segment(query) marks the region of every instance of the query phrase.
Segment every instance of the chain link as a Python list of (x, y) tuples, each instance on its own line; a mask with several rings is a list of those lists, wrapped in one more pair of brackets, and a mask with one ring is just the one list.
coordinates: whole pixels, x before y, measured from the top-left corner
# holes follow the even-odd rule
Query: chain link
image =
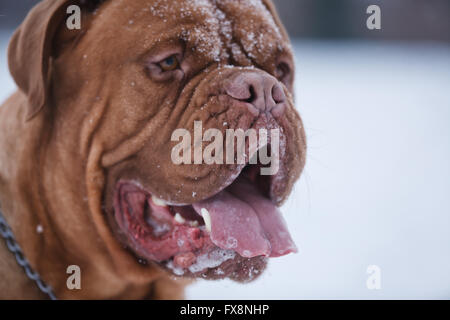
[(1, 237), (5, 240), (7, 247), (14, 255), (18, 264), (23, 268), (28, 278), (35, 282), (39, 289), (44, 293), (52, 300), (57, 300), (52, 290), (52, 288), (44, 283), (39, 274), (32, 269), (28, 261), (24, 255), (22, 250), (19, 245), (15, 239), (13, 234), (6, 221), (3, 216), (2, 212), (0, 210), (0, 233)]

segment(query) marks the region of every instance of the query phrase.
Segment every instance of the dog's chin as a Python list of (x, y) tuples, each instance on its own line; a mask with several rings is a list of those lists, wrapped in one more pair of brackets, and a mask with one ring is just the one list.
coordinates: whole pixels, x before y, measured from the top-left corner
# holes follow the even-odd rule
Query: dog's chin
[(119, 229), (119, 233), (127, 245), (142, 262), (153, 261), (177, 276), (200, 277), (207, 279), (217, 279), (228, 278), (242, 282), (247, 282), (257, 278), (265, 268), (269, 257), (277, 257), (298, 251), (290, 236), (280, 212), (269, 197), (271, 181), (269, 177), (259, 175), (260, 169), (259, 165), (247, 165), (228, 187), (222, 190), (217, 190), (216, 194), (206, 199), (186, 205), (169, 205), (154, 196), (139, 184), (132, 181), (119, 181), (116, 186), (114, 201), (114, 219)]

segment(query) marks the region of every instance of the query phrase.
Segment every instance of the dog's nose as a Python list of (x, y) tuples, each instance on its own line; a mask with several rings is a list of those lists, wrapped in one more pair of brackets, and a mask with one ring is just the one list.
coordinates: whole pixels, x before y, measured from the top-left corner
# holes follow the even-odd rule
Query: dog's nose
[(248, 72), (237, 76), (229, 82), (226, 88), (226, 93), (231, 97), (237, 100), (248, 102), (249, 110), (253, 115), (258, 115), (262, 112), (270, 112), (275, 116), (280, 116), (284, 113), (286, 97), (283, 88), (277, 79), (268, 74), (263, 74)]

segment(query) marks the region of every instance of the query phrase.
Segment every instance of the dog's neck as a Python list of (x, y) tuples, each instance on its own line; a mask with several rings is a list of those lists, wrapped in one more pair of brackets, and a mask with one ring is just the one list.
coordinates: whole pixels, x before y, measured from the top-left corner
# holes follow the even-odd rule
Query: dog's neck
[[(41, 262), (47, 260), (48, 252), (43, 253), (43, 242), (36, 231), (36, 224), (38, 215), (41, 210), (36, 204), (36, 186), (33, 172), (23, 166), (26, 162), (23, 158), (31, 155), (26, 152), (26, 146), (30, 146), (29, 135), (31, 128), (26, 128), (23, 122), (19, 120), (22, 115), (20, 110), (24, 110), (15, 103), (24, 106), (24, 97), (19, 94), (15, 94), (0, 109), (0, 166), (0, 202), (2, 211), (25, 255), (35, 269), (40, 269), (39, 265), (53, 269), (53, 267)], [(41, 298), (45, 297), (36, 287), (34, 283), (26, 277), (25, 273), (16, 262), (14, 256), (6, 247), (2, 241), (0, 248), (0, 255), (3, 261), (8, 261), (0, 267), (0, 272), (5, 280), (1, 282), (0, 287), (4, 286), (0, 291), (5, 297), (24, 298)], [(17, 142), (23, 139), (23, 145)], [(18, 148), (19, 144), (24, 148)]]
[[(24, 122), (23, 107), (26, 103), (26, 99), (21, 93), (17, 93), (0, 108), (0, 175), (0, 197), (1, 209), (15, 236), (30, 264), (53, 289), (57, 297), (62, 299), (71, 298), (81, 299), (136, 298), (148, 297), (158, 282), (168, 280), (155, 277), (154, 281), (130, 282), (121, 278), (115, 270), (113, 261), (93, 228), (88, 215), (78, 214), (84, 210), (89, 210), (86, 205), (77, 200), (82, 198), (78, 191), (69, 189), (74, 184), (60, 170), (64, 169), (57, 163), (46, 163), (42, 157), (55, 150), (46, 149), (45, 136), (49, 131), (48, 123), (41, 118), (35, 119), (31, 122)], [(0, 296), (23, 298), (44, 298), (33, 282), (29, 280), (14, 260), (14, 256), (1, 245), (0, 250), (0, 278), (10, 279), (6, 281), (0, 281)], [(70, 275), (65, 272), (70, 265), (78, 265), (81, 270), (81, 290), (68, 290), (67, 279)]]

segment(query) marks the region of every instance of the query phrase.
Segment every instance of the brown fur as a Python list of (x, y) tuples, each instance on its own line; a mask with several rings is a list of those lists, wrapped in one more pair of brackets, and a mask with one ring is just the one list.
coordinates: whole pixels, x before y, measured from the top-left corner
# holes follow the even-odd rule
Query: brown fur
[[(193, 103), (204, 98), (214, 85), (203, 85), (190, 100), (180, 92), (183, 86), (149, 82), (139, 67), (139, 59), (160, 39), (175, 35), (179, 19), (175, 15), (164, 18), (151, 17), (141, 9), (154, 1), (106, 1), (95, 14), (83, 8), (83, 30), (70, 31), (64, 27), (65, 9), (71, 1), (59, 0), (45, 0), (34, 8), (14, 35), (9, 48), (9, 63), (11, 72), (20, 90), (8, 99), (0, 108), (0, 206), (31, 264), (53, 288), (59, 299), (136, 299), (145, 298), (178, 299), (183, 297), (183, 288), (190, 280), (175, 280), (161, 269), (152, 265), (143, 265), (117, 240), (105, 216), (108, 211), (114, 182), (120, 177), (139, 177), (141, 183), (164, 199), (174, 199), (173, 191), (180, 181), (186, 182), (183, 191), (175, 200), (187, 200), (195, 189), (199, 198), (206, 198), (220, 181), (221, 168), (201, 167), (202, 176), (211, 178), (196, 183), (186, 178), (191, 172), (174, 168), (170, 160), (170, 133), (177, 127), (189, 126), (190, 119), (197, 116), (208, 121), (208, 114), (194, 109)], [(0, 298), (26, 299), (45, 298), (17, 265), (13, 256), (0, 240)], [(280, 191), (280, 199), (286, 199), (304, 164), (304, 135), (300, 120), (291, 103), (283, 121), (288, 136), (288, 171), (285, 190)], [(281, 54), (292, 62), (288, 39), (270, 1), (264, 1), (282, 35), (281, 41), (271, 37), (270, 28), (261, 17), (259, 29), (268, 33), (268, 41), (280, 42)], [(192, 71), (211, 70), (186, 87), (209, 79), (211, 83), (223, 81), (211, 65), (205, 66), (206, 57), (196, 53), (190, 57)], [(244, 55), (235, 57), (235, 65), (257, 65), (268, 72), (273, 72), (274, 60), (264, 52), (250, 60)], [(66, 285), (66, 267), (73, 264), (80, 265), (82, 272), (82, 290), (67, 290)], [(236, 22), (234, 37), (238, 39), (243, 36), (237, 30), (246, 28), (244, 21), (256, 18), (251, 12), (241, 12), (238, 6), (229, 6), (229, 15), (241, 17)], [(225, 110), (220, 121), (237, 119), (239, 114), (232, 110)], [(172, 1), (176, 13), (183, 1)], [(200, 16), (193, 15), (190, 26), (201, 20)], [(38, 225), (43, 226), (43, 233), (35, 232)]]

